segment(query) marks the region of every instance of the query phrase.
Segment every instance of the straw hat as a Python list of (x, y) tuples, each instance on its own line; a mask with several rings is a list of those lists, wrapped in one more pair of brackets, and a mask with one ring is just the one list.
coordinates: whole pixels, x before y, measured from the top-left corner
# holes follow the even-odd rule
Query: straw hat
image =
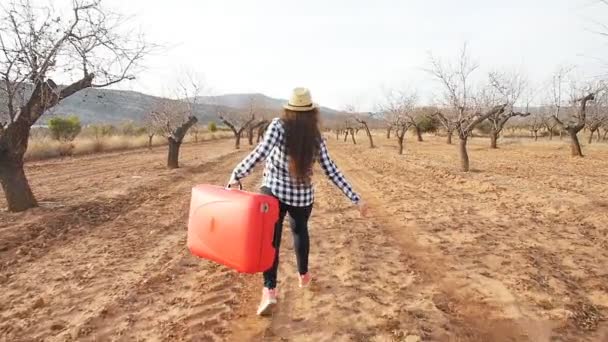
[(309, 111), (313, 109), (317, 108), (317, 104), (313, 103), (310, 91), (306, 88), (299, 87), (294, 89), (288, 103), (283, 106), (286, 109), (293, 111)]

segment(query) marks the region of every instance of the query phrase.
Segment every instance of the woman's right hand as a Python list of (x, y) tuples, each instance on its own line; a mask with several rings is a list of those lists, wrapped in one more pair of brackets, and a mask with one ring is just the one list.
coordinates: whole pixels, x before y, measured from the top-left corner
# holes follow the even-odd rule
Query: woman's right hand
[(361, 217), (367, 217), (368, 212), (369, 208), (366, 202), (362, 200), (357, 204)]

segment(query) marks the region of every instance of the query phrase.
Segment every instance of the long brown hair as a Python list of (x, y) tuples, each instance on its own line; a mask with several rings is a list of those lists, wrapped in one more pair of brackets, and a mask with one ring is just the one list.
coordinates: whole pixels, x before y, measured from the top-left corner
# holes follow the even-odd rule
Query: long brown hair
[(301, 183), (309, 184), (311, 180), (310, 177), (315, 158), (319, 151), (319, 141), (321, 137), (319, 126), (319, 114), (317, 108), (307, 111), (292, 111), (285, 108), (282, 116), (282, 120), (285, 128), (286, 148), (289, 158), (289, 170), (291, 175)]

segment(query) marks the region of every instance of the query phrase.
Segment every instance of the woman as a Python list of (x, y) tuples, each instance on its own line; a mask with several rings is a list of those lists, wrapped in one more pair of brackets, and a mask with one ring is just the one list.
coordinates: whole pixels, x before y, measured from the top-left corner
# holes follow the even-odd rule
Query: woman
[(266, 132), (263, 141), (234, 169), (229, 182), (230, 187), (239, 184), (241, 179), (247, 176), (259, 161), (266, 160), (261, 191), (264, 193), (276, 197), (280, 204), (279, 220), (276, 224), (273, 243), (276, 250), (273, 266), (263, 274), (264, 286), (262, 299), (256, 314), (261, 315), (268, 314), (277, 301), (276, 287), (280, 245), (284, 218), (289, 213), (299, 276), (299, 287), (307, 287), (312, 280), (308, 269), (309, 239), (307, 223), (312, 211), (314, 199), (314, 190), (311, 181), (313, 163), (317, 160), (325, 173), (359, 209), (362, 216), (366, 216), (367, 206), (353, 190), (328, 154), (327, 147), (319, 131), (317, 106), (312, 101), (310, 93), (306, 88), (296, 88), (284, 110), (282, 117), (273, 119)]

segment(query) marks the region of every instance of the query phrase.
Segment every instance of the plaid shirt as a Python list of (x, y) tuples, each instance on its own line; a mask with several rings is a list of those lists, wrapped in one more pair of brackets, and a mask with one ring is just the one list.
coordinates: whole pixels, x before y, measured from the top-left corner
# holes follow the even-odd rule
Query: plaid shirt
[[(290, 176), (289, 170), (288, 155), (285, 144), (285, 132), (282, 122), (279, 118), (274, 118), (268, 128), (263, 140), (234, 170), (232, 176), (235, 180), (239, 180), (247, 176), (259, 161), (266, 159), (262, 185), (268, 187), (280, 201), (288, 205), (300, 207), (311, 205), (314, 201), (314, 189), (312, 184), (299, 183)], [(325, 141), (321, 138), (319, 149), (319, 156), (316, 158), (327, 177), (355, 204), (359, 203), (360, 198), (347, 181), (329, 155)]]

